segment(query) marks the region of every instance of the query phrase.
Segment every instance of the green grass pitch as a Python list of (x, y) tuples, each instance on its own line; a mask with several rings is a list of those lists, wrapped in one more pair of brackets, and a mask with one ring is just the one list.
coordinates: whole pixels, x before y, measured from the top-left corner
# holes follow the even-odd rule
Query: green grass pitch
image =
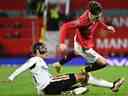
[[(32, 81), (31, 74), (28, 70), (28, 72), (24, 72), (24, 73), (17, 77), (15, 81), (11, 83), (5, 82), (3, 81), (7, 80), (7, 78), (11, 72), (12, 72), (16, 69), (14, 68), (4, 67), (0, 67), (0, 96), (37, 96), (36, 90), (35, 86), (34, 86)], [(119, 78), (119, 77), (123, 77), (125, 78), (125, 82), (123, 86), (122, 85), (120, 89), (119, 92), (115, 93), (111, 92), (111, 90), (106, 88), (104, 88), (93, 86), (88, 86), (89, 91), (83, 95), (81, 96), (128, 96), (128, 67), (108, 67), (103, 69), (92, 73), (93, 75), (94, 76), (98, 78), (102, 78), (110, 81), (113, 81)], [(63, 68), (63, 72), (62, 73), (74, 72), (78, 72), (80, 67), (81, 66), (67, 66)], [(50, 67), (50, 72), (54, 74), (54, 70)]]

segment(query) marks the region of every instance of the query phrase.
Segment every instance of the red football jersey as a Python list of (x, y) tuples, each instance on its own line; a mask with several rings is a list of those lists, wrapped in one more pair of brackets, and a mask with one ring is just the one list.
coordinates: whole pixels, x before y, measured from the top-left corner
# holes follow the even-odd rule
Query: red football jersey
[[(102, 30), (108, 30), (108, 28), (106, 24), (105, 25), (103, 21), (99, 21), (93, 22), (89, 19), (89, 15), (91, 15), (90, 11), (88, 10), (86, 11), (85, 11), (83, 15), (79, 16), (81, 17), (76, 20), (72, 21), (71, 21), (67, 23), (63, 24), (63, 25), (60, 29), (60, 43), (67, 43), (68, 46), (69, 44), (69, 48), (74, 47), (73, 45), (74, 43), (73, 44), (74, 40), (74, 34), (75, 36), (75, 41), (79, 43), (82, 46), (80, 47), (86, 48), (90, 48), (94, 47), (94, 34), (99, 31), (100, 32)], [(85, 36), (82, 34), (81, 33), (79, 30), (80, 27), (83, 27), (84, 26), (88, 27), (89, 32), (87, 33), (90, 33), (86, 35), (88, 36)]]
[(76, 32), (78, 31), (78, 27), (81, 26), (88, 24), (90, 20), (89, 21), (88, 15), (90, 14), (89, 10), (88, 10), (84, 12), (82, 16), (79, 16), (81, 17), (76, 20), (65, 23), (61, 26), (59, 30), (60, 34), (60, 43), (65, 43), (68, 47), (69, 48), (74, 48), (74, 37)]
[(80, 31), (77, 31), (75, 35), (75, 41), (79, 43), (81, 47), (86, 48), (93, 48), (94, 46), (95, 41), (94, 40), (95, 36), (94, 38), (95, 33), (99, 31), (100, 32), (102, 30), (107, 30), (107, 25), (105, 25), (102, 21), (98, 21), (98, 22), (93, 23), (88, 26), (88, 30), (89, 30), (88, 34), (86, 36), (82, 35)]
[(101, 20), (94, 22), (89, 19), (89, 17), (91, 14), (89, 10), (86, 10), (82, 16), (80, 16), (79, 21), (78, 29), (81, 27), (89, 27), (87, 28), (89, 32), (85, 35), (87, 36), (85, 36), (78, 30), (75, 35), (75, 41), (79, 43), (81, 47), (86, 48), (93, 48), (94, 46), (95, 41), (94, 40), (94, 35), (96, 32), (100, 32), (102, 30), (109, 30), (107, 25)]

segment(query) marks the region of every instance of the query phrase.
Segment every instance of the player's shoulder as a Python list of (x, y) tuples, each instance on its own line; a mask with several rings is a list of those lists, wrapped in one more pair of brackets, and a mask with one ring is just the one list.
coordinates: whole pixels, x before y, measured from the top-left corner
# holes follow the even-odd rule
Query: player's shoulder
[(68, 28), (72, 27), (76, 27), (78, 22), (76, 21), (78, 20), (73, 20), (68, 22), (67, 22), (62, 25), (61, 27), (63, 28), (67, 28), (68, 26)]
[(37, 56), (34, 56), (30, 58), (31, 60), (36, 59), (41, 59), (41, 58)]
[(29, 60), (29, 61), (34, 62), (42, 61), (43, 59), (41, 57), (35, 56), (33, 58), (32, 56)]

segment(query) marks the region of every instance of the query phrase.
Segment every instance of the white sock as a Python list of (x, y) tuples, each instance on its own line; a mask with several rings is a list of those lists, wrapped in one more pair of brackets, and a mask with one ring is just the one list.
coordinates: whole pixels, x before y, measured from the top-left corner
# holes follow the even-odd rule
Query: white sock
[(89, 76), (88, 83), (89, 84), (101, 87), (112, 88), (113, 86), (113, 82), (106, 81), (101, 79), (97, 79), (92, 76)]
[(75, 95), (78, 95), (83, 93), (87, 91), (87, 87), (79, 87), (73, 90), (73, 91)]

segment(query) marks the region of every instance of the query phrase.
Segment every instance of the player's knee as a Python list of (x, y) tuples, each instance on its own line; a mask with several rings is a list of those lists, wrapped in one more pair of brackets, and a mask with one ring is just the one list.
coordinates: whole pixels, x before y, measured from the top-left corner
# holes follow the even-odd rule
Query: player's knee
[(100, 59), (97, 59), (96, 63), (100, 65), (105, 66), (107, 65), (107, 59), (103, 58), (98, 58)]

